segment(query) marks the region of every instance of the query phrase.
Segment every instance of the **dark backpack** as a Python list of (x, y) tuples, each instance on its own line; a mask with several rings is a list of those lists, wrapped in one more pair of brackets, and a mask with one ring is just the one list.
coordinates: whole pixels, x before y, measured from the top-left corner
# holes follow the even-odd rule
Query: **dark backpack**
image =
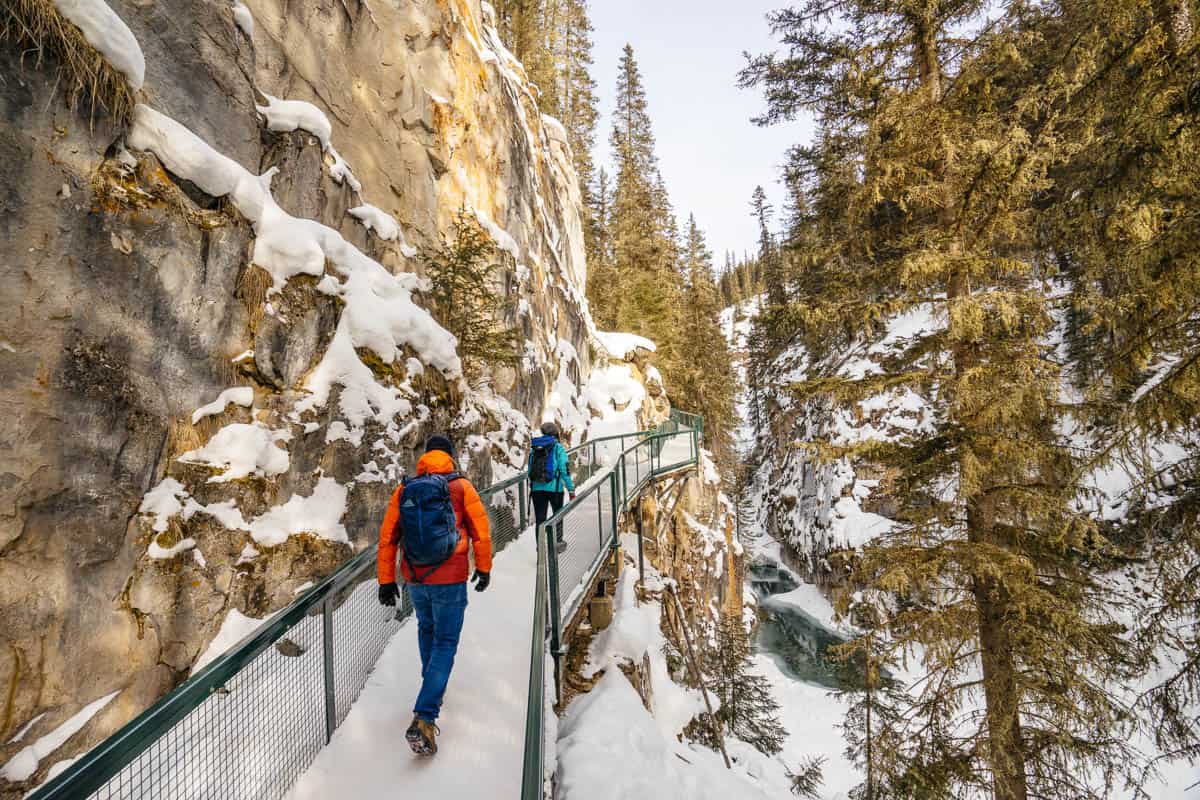
[[(557, 440), (550, 437), (540, 437), (533, 442), (532, 458), (529, 473), (531, 480), (538, 483), (548, 483), (555, 480), (557, 471), (556, 458), (556, 450)], [(550, 439), (550, 441), (539, 443), (540, 439)]]
[[(460, 535), (449, 489), (450, 482), (461, 477), (458, 473), (444, 474), (426, 474), (403, 482), (399, 505), (399, 517), (395, 534), (398, 540), (402, 533), (404, 558), (415, 583), (421, 583), (455, 553)], [(426, 568), (423, 574), (418, 574), (418, 567)]]

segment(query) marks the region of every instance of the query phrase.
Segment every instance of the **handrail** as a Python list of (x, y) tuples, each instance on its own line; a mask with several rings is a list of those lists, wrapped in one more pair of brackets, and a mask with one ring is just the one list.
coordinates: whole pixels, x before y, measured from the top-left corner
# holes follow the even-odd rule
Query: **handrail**
[[(336, 704), (333, 693), (331, 612), (345, 600), (341, 593), (373, 571), (379, 544), (372, 543), (214, 660), (28, 796), (29, 800), (75, 800), (85, 798), (106, 785), (213, 695), (225, 692), (225, 686), (251, 662), (281, 640), (307, 617), (320, 613), (324, 619), (325, 711), (326, 742), (336, 726)], [(547, 627), (557, 639), (561, 629), (557, 575), (559, 564), (555, 548), (535, 531), (538, 552), (531, 639), (531, 656), (522, 797), (531, 800), (541, 795), (544, 776), (545, 648)], [(596, 446), (620, 439), (622, 450), (608, 467), (608, 477), (595, 480), (542, 527), (546, 533), (608, 484), (611, 502), (611, 539), (615, 542), (617, 513), (656, 473), (653, 466), (655, 445), (690, 431), (662, 432), (659, 428), (591, 439), (566, 451), (572, 456), (590, 448), (589, 466), (596, 466)], [(519, 497), (517, 536), (525, 530), (529, 496), (526, 470), (479, 491), (485, 501), (517, 486)], [(628, 485), (627, 457), (641, 448), (648, 450), (650, 467), (643, 476), (638, 469), (634, 485)], [(603, 561), (600, 552), (584, 572), (589, 581)], [(698, 428), (691, 430), (690, 460), (696, 460)], [(410, 611), (407, 604), (396, 615), (397, 620)], [(689, 461), (666, 467), (673, 470)], [(635, 440), (631, 446), (624, 447), (625, 440)], [(605, 515), (598, 503), (600, 520)], [(547, 610), (555, 612), (548, 621)]]

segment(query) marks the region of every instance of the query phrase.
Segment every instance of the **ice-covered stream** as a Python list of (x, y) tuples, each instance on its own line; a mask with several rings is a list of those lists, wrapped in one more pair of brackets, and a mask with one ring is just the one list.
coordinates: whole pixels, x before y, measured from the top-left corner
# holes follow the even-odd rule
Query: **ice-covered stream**
[[(754, 638), (755, 651), (770, 658), (784, 675), (794, 680), (831, 690), (843, 688), (852, 677), (830, 657), (829, 649), (846, 640), (820, 620), (825, 616), (820, 608), (807, 609), (792, 599), (801, 587), (789, 571), (770, 565), (755, 565), (749, 569), (748, 579), (759, 601), (760, 617)], [(813, 590), (801, 593), (816, 602), (824, 600)]]

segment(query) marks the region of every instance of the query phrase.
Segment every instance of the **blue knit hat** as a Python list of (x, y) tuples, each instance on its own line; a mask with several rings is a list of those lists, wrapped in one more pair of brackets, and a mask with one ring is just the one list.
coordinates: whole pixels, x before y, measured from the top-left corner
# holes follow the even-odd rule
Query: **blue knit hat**
[(433, 434), (426, 439), (425, 448), (425, 452), (438, 451), (444, 452), (453, 458), (455, 457), (455, 451), (454, 446), (450, 439), (444, 434)]

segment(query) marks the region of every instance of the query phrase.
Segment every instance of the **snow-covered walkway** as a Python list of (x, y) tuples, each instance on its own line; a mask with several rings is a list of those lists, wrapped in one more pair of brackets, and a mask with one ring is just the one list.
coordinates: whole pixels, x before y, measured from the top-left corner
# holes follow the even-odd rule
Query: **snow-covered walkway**
[(469, 604), (458, 654), (440, 718), (439, 754), (432, 758), (415, 758), (403, 739), (421, 681), (415, 619), (410, 616), (389, 644), (356, 703), (327, 746), (289, 794), (287, 800), (369, 800), (398, 797), (453, 799), (518, 796), (522, 772), (536, 554), (530, 530), (496, 556), (491, 585), (485, 593), (469, 592)]

